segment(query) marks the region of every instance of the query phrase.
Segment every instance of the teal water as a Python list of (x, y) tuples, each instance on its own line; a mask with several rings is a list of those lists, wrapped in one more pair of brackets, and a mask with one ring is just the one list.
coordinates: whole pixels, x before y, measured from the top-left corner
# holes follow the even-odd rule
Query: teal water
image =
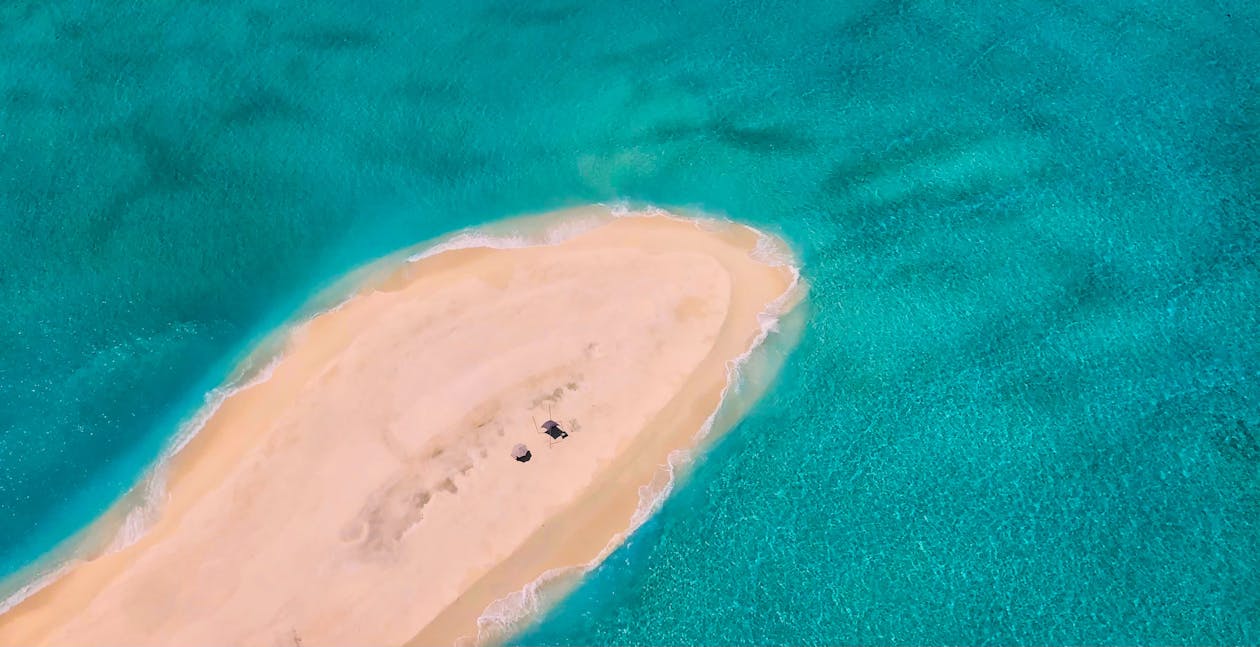
[(0, 493), (0, 576), (34, 563), (128, 489), (246, 349), (347, 269), (448, 230), (524, 212), (616, 198), (705, 209), (782, 233), (798, 248), (811, 289), (810, 321), (768, 396), (699, 463), (683, 488), (561, 606), (516, 639), (522, 644), (916, 644), (1234, 644), (1260, 641), (1260, 137), (1260, 12), (1252, 2), (816, 2), (468, 3), (323, 2), (112, 3), (71, 1), (0, 3)]

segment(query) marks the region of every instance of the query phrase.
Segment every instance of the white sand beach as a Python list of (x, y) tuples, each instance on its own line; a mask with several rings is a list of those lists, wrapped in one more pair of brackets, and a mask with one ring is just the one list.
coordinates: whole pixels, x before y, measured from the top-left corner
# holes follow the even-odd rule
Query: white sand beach
[[(227, 398), (194, 439), (171, 461), (168, 493), (159, 521), (135, 544), (80, 564), (59, 580), (0, 617), (0, 645), (427, 645), (477, 641), (477, 618), (492, 602), (520, 589), (550, 569), (589, 563), (627, 526), (639, 502), (639, 488), (657, 476), (671, 451), (693, 445), (696, 433), (719, 404), (729, 361), (745, 352), (761, 332), (758, 315), (787, 292), (794, 279), (792, 268), (768, 265), (752, 255), (760, 234), (743, 226), (635, 216), (618, 218), (550, 247), (452, 249), (409, 264), (367, 286), (343, 305), (300, 325), (287, 342), (269, 378)], [(554, 443), (538, 427), (552, 416), (570, 436)], [(512, 460), (512, 447), (524, 443), (531, 453), (528, 463)]]

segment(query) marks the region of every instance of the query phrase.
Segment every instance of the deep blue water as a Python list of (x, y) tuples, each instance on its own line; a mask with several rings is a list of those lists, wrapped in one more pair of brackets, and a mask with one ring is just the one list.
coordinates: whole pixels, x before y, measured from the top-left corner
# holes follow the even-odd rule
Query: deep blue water
[(0, 575), (15, 573), (74, 532), (131, 486), (186, 417), (250, 345), (338, 275), (364, 261), (452, 229), (523, 212), (617, 198), (706, 209), (783, 233), (798, 248), (812, 286), (809, 324), (769, 396), (707, 456), (665, 507), (558, 609), (518, 639), (523, 644), (757, 643), (1256, 644), (1260, 639), (1260, 11), (1253, 2), (898, 2), (422, 3), (241, 0), (131, 3), (69, 1), (0, 3)]

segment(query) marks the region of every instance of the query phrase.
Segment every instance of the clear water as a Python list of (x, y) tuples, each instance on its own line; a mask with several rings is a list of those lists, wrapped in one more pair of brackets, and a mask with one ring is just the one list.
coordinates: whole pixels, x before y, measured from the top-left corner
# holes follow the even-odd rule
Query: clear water
[(305, 298), (357, 264), (454, 228), (524, 212), (615, 198), (708, 209), (782, 233), (798, 248), (811, 284), (811, 316), (802, 340), (767, 397), (721, 441), (656, 516), (549, 616), (517, 638), (523, 644), (1260, 643), (1260, 162), (1260, 11), (1253, 2), (855, 2), (453, 3), (101, 2), (0, 3), (0, 566), (2, 576), (32, 563), (123, 494), (251, 343), (291, 315)]

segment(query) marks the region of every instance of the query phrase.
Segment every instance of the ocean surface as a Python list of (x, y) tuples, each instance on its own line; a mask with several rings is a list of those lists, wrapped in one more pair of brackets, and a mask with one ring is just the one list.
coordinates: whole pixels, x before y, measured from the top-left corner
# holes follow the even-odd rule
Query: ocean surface
[(767, 395), (702, 457), (660, 510), (566, 599), (514, 639), (527, 644), (1256, 644), (1260, 642), (1260, 10), (1254, 1), (838, 2), (347, 2), (17, 0), (0, 4), (0, 572), (7, 594), (72, 551), (72, 537), (138, 482), (220, 385), (248, 379), (260, 366), (233, 372), (252, 347), (350, 269), (439, 234), (509, 216), (592, 202), (647, 204), (705, 211), (783, 235), (795, 246), (811, 289), (802, 336)]

